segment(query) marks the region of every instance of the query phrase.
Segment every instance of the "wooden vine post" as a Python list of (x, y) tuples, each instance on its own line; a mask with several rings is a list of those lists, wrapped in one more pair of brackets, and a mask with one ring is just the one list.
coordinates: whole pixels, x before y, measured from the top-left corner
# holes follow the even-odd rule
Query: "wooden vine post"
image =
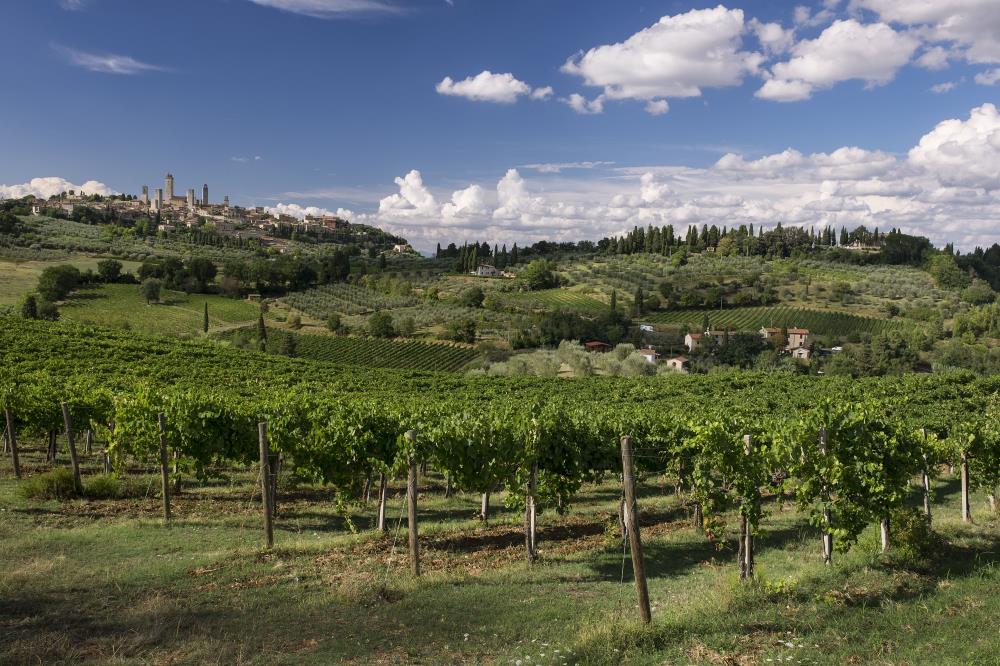
[(21, 472), (19, 460), (19, 456), (12, 410), (6, 407), (5, 414), (7, 433), (7, 440), (9, 444), (14, 474), (17, 479), (21, 479)]
[(486, 522), (488, 521), (489, 514), (490, 500), (490, 491), (484, 491), (481, 496), (481, 508), (479, 517), (481, 521)]
[(64, 402), (61, 405), (64, 422), (71, 461), (71, 465), (74, 479), (74, 486), (78, 491), (82, 489), (82, 483), (80, 473), (79, 460), (74, 439), (73, 426), (68, 404)]
[(378, 532), (383, 532), (387, 531), (386, 520), (387, 482), (384, 471), (379, 476), (378, 505), (376, 528)]
[[(409, 555), (412, 576), (420, 576), (418, 531), (417, 518), (417, 476), (418, 470), (415, 456), (411, 451), (409, 461), (407, 494), (408, 514)], [(411, 447), (415, 443), (417, 435), (415, 431), (409, 429), (404, 436)]]
[(264, 521), (265, 543), (268, 549), (273, 548), (273, 516), (270, 497), (271, 485), (269, 477), (270, 468), (269, 459), (269, 447), (266, 422), (260, 422), (258, 428), (260, 456), (260, 471), (262, 494), (262, 508)]
[[(931, 481), (929, 471), (927, 454), (923, 453), (923, 470), (922, 474), (923, 496), (923, 507), (926, 518), (931, 521)], [(926, 428), (922, 428), (923, 448), (925, 452), (927, 449), (927, 432)]]
[(971, 513), (969, 481), (969, 461), (967, 452), (963, 451), (961, 455), (961, 464), (960, 468), (961, 482), (961, 517), (963, 522), (968, 523), (972, 523)]
[(160, 412), (157, 417), (158, 421), (159, 441), (159, 455), (161, 478), (161, 487), (163, 507), (163, 518), (165, 523), (169, 523), (171, 516), (169, 474), (166, 435), (165, 413)]
[[(832, 516), (829, 507), (823, 509), (823, 532), (822, 539), (824, 564), (832, 565), (833, 542), (832, 527)], [(825, 427), (820, 429), (819, 436), (819, 446), (821, 454), (825, 457), (828, 453), (828, 433)], [(828, 488), (824, 484), (823, 491), (823, 501), (829, 503), (829, 497)]]
[(536, 523), (536, 512), (535, 497), (537, 485), (537, 479), (538, 469), (537, 464), (533, 464), (526, 487), (525, 500), (525, 535), (527, 555), (530, 562), (536, 561), (537, 557), (536, 538), (537, 540)]
[[(743, 582), (754, 576), (754, 539), (751, 527), (746, 516), (741, 511), (740, 522), (739, 566), (740, 578)], [(744, 452), (747, 457), (751, 456), (753, 451), (752, 435), (745, 435), (743, 439), (744, 445)], [(740, 502), (745, 502), (748, 500), (744, 497)]]
[(626, 508), (625, 517), (635, 581), (638, 604), (642, 621), (647, 624), (651, 622), (651, 613), (638, 521), (638, 512), (636, 503), (634, 470), (631, 441), (631, 437), (624, 435), (621, 439), (621, 450), (623, 469), (623, 483)]

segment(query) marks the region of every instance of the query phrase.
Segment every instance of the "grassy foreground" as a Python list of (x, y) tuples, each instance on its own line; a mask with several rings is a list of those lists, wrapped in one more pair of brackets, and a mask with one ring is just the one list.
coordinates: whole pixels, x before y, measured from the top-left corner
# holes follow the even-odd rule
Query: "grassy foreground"
[[(226, 469), (224, 478), (202, 485), (188, 484), (175, 500), (173, 526), (160, 525), (157, 477), (132, 469), (132, 499), (47, 501), (22, 499), (5, 457), (0, 472), (0, 663), (439, 664), (738, 664), (1000, 664), (1000, 534), (981, 497), (974, 497), (975, 526), (959, 524), (954, 478), (936, 481), (935, 525), (948, 541), (933, 560), (914, 562), (879, 555), (873, 529), (849, 554), (837, 554), (832, 569), (818, 562), (819, 539), (790, 507), (771, 502), (766, 534), (758, 540), (759, 583), (743, 589), (736, 581), (731, 528), (726, 543), (711, 543), (689, 525), (688, 510), (661, 479), (645, 479), (639, 496), (654, 621), (648, 628), (637, 624), (630, 567), (618, 537), (615, 510), (619, 489), (614, 480), (588, 488), (567, 516), (540, 516), (540, 562), (525, 562), (519, 516), (502, 508), (502, 496), (494, 497), (495, 513), (487, 527), (475, 520), (480, 498), (460, 493), (445, 501), (437, 476), (421, 477), (419, 505), (423, 576), (415, 581), (408, 574), (403, 486), (395, 483), (390, 494), (388, 535), (372, 533), (373, 504), (354, 508), (354, 533), (335, 511), (329, 490), (282, 483), (273, 553), (261, 549), (259, 498), (251, 471)], [(31, 476), (48, 468), (39, 442), (27, 442), (22, 464)], [(85, 478), (96, 473), (97, 455), (85, 458)]]

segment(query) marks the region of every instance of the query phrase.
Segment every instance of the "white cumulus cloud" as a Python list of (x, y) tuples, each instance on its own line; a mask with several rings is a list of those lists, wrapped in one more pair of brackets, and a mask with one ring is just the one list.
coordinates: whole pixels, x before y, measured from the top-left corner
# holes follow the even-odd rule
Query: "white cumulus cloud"
[(10, 185), (0, 185), (0, 198), (19, 198), (31, 195), (41, 198), (48, 198), (55, 195), (72, 190), (78, 193), (105, 195), (117, 194), (116, 192), (103, 183), (95, 180), (89, 180), (80, 185), (76, 185), (61, 177), (42, 177), (32, 179), (26, 183)]
[(703, 88), (735, 86), (741, 83), (745, 75), (756, 73), (763, 59), (762, 54), (741, 50), (745, 26), (743, 10), (726, 8), (721, 5), (713, 9), (695, 10), (672, 16), (664, 16), (655, 24), (636, 33), (619, 43), (598, 46), (570, 58), (561, 68), (564, 72), (581, 77), (587, 85), (603, 88), (603, 97), (611, 100), (634, 99), (646, 101), (662, 98), (700, 97)]
[(446, 77), (436, 85), (436, 91), (441, 95), (462, 97), (475, 101), (509, 104), (515, 103), (519, 97), (528, 96), (537, 100), (545, 100), (553, 94), (552, 87), (534, 89), (526, 83), (518, 79), (512, 73), (493, 73), (487, 69), (477, 75), (457, 82), (450, 77)]
[(823, 31), (817, 39), (801, 41), (792, 48), (790, 60), (776, 64), (771, 71), (773, 78), (758, 91), (757, 97), (778, 101), (795, 101), (809, 98), (814, 90), (829, 88), (839, 82), (857, 79), (873, 86), (889, 83), (900, 68), (907, 64), (921, 43), (919, 39), (909, 34), (897, 31), (885, 23), (863, 24), (854, 19), (837, 21)]
[(967, 118), (947, 120), (930, 129), (903, 158), (876, 149), (850, 146), (808, 154), (794, 148), (768, 155), (750, 157), (730, 152), (708, 168), (677, 165), (596, 168), (597, 163), (571, 163), (549, 169), (527, 166), (542, 175), (537, 183), (511, 168), (495, 182), (471, 183), (463, 189), (433, 187), (415, 170), (395, 180), (397, 191), (383, 198), (375, 211), (340, 214), (353, 221), (377, 225), (412, 242), (418, 249), (429, 251), (438, 243), (481, 241), (497, 243), (592, 240), (623, 232), (637, 226), (673, 224), (682, 233), (688, 224), (727, 226), (750, 224), (770, 228), (776, 225), (892, 227), (927, 236), (938, 243), (955, 242), (963, 251), (1000, 241), (1000, 113), (991, 103), (972, 110)]
[(855, 9), (866, 9), (875, 13), (884, 21), (892, 22), (918, 29), (927, 41), (948, 43), (958, 48), (966, 60), (973, 63), (1000, 63), (1000, 8), (995, 0), (852, 0), (851, 6)]
[(1000, 113), (994, 104), (985, 104), (973, 110), (967, 120), (951, 119), (941, 122), (909, 152), (909, 161), (933, 174), (943, 185), (1000, 190)]

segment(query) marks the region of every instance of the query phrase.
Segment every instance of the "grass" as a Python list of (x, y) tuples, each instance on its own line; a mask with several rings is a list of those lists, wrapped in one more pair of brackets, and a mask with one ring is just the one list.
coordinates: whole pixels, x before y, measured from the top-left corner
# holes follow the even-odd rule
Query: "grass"
[[(82, 270), (92, 269), (96, 271), (98, 262), (103, 259), (99, 257), (74, 256), (65, 260), (51, 261), (16, 261), (0, 259), (0, 305), (13, 305), (20, 301), (23, 296), (35, 290), (39, 276), (46, 267), (62, 264), (71, 264)], [(138, 266), (138, 262), (122, 261), (125, 272), (134, 272)]]
[(64, 319), (84, 324), (120, 328), (126, 328), (148, 334), (163, 335), (195, 335), (201, 333), (203, 325), (204, 305), (208, 302), (210, 329), (219, 330), (236, 324), (252, 322), (258, 316), (259, 310), (257, 305), (241, 300), (214, 295), (190, 294), (166, 290), (161, 291), (161, 303), (147, 304), (140, 294), (137, 285), (118, 284), (100, 286), (83, 290), (74, 294), (60, 309), (60, 315)]
[[(833, 568), (818, 563), (818, 538), (795, 511), (773, 504), (758, 546), (759, 583), (742, 589), (735, 580), (732, 521), (723, 544), (711, 544), (689, 526), (687, 511), (662, 479), (645, 479), (640, 486), (644, 548), (654, 620), (647, 628), (637, 623), (630, 569), (616, 534), (615, 507), (620, 489), (612, 482), (588, 487), (564, 518), (549, 512), (540, 515), (540, 561), (531, 566), (525, 561), (519, 515), (502, 508), (502, 496), (494, 497), (495, 514), (487, 527), (474, 520), (479, 497), (461, 493), (444, 500), (439, 476), (421, 477), (419, 503), (423, 576), (416, 581), (407, 573), (403, 485), (392, 484), (389, 503), (390, 533), (371, 533), (373, 505), (353, 507), (354, 532), (334, 511), (329, 490), (281, 483), (274, 552), (263, 551), (255, 480), (251, 470), (225, 469), (216, 481), (188, 485), (174, 500), (172, 526), (160, 525), (157, 477), (132, 467), (133, 478), (150, 492), (133, 500), (28, 501), (19, 497), (6, 459), (0, 465), (0, 575), (0, 662), (319, 664), (439, 663), (504, 664), (997, 664), (1000, 650), (996, 619), (1000, 606), (997, 522), (976, 496), (975, 525), (957, 523), (956, 480), (947, 477), (936, 482), (935, 524), (948, 540), (939, 558), (929, 562), (903, 562), (877, 555), (874, 529), (849, 554), (836, 554)], [(44, 444), (26, 439), (22, 459), (28, 474), (45, 472)], [(98, 456), (84, 457), (84, 480), (98, 472)]]

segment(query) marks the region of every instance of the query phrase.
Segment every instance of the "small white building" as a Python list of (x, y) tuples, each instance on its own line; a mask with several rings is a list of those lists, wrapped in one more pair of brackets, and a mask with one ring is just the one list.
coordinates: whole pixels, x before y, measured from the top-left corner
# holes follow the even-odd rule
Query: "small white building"
[(500, 274), (498, 270), (493, 266), (485, 264), (481, 264), (476, 270), (474, 274), (479, 277), (498, 277)]
[(649, 348), (644, 349), (640, 349), (635, 352), (644, 357), (647, 362), (655, 364), (659, 358), (659, 353), (655, 349)]
[(798, 360), (809, 360), (812, 354), (811, 350), (807, 347), (798, 347), (791, 350), (792, 357)]
[(699, 333), (687, 333), (684, 342), (686, 348), (690, 352), (694, 351), (699, 348), (702, 343), (703, 334)]

